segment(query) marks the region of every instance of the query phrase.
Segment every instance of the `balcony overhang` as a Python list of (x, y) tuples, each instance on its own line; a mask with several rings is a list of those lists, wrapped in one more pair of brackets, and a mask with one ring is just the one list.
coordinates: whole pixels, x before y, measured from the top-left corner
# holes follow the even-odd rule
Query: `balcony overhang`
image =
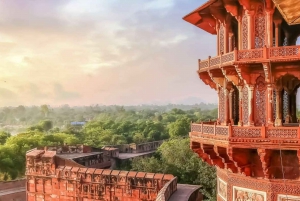
[(212, 17), (210, 13), (209, 6), (216, 2), (218, 0), (210, 0), (204, 4), (184, 17), (182, 18), (186, 21), (214, 35), (217, 34), (215, 27), (215, 21), (213, 17)]
[(277, 8), (285, 20), (289, 25), (293, 25), (300, 24), (300, 13), (299, 15), (300, 6), (299, 1), (291, 0), (273, 0), (274, 3)]

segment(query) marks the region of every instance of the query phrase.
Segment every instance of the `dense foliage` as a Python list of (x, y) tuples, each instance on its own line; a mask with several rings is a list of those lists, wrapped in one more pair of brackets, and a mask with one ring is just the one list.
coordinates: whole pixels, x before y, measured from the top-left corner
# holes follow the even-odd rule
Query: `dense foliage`
[[(83, 144), (95, 147), (101, 147), (105, 145), (114, 145), (128, 143), (138, 143), (166, 139), (174, 139), (180, 137), (187, 137), (190, 129), (190, 121), (205, 121), (216, 118), (218, 110), (204, 110), (193, 106), (186, 110), (176, 108), (170, 109), (169, 106), (147, 109), (127, 108), (116, 106), (106, 107), (90, 107), (72, 108), (65, 106), (59, 109), (58, 108), (52, 109), (45, 105), (38, 107), (26, 108), (22, 106), (15, 108), (2, 108), (0, 118), (3, 127), (11, 120), (15, 125), (26, 123), (27, 124), (34, 122), (33, 126), (27, 125), (25, 130), (13, 136), (7, 131), (0, 132), (0, 180), (8, 180), (23, 176), (25, 169), (25, 153), (32, 148), (52, 145), (75, 144)], [(139, 161), (134, 161), (132, 168), (136, 170), (142, 170), (152, 172), (166, 172), (178, 176), (180, 182), (194, 184), (200, 184), (204, 187), (204, 191), (207, 195), (211, 194), (214, 188), (213, 184), (214, 172), (202, 163), (199, 158), (190, 151), (187, 140), (171, 140), (163, 144), (159, 150), (156, 158), (149, 158)], [(77, 127), (72, 127), (69, 123), (70, 121), (83, 121), (90, 120), (80, 129)], [(12, 119), (19, 119), (18, 123)], [(74, 111), (78, 111), (77, 115)]]
[(132, 170), (148, 172), (161, 173), (165, 173), (172, 174), (178, 177), (178, 182), (180, 183), (200, 185), (202, 186), (202, 193), (210, 200), (215, 200), (216, 190), (216, 174), (215, 169), (209, 166), (200, 159), (189, 147), (189, 139), (171, 139), (171, 140), (164, 142), (160, 147), (155, 155), (155, 156), (147, 158), (138, 158), (134, 159), (131, 165)]

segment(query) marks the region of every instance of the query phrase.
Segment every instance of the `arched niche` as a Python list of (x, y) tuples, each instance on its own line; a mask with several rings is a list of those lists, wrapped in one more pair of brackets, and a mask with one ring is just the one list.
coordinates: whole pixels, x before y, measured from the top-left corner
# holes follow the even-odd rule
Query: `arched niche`
[(277, 79), (275, 83), (276, 85), (276, 93), (279, 93), (279, 98), (276, 98), (276, 105), (279, 104), (279, 111), (276, 111), (276, 113), (281, 113), (281, 115), (277, 115), (282, 117), (282, 122), (283, 122), (285, 126), (291, 126), (296, 123), (298, 123), (297, 114), (297, 103), (296, 98), (298, 89), (300, 85), (300, 80), (296, 77), (293, 75), (289, 74), (285, 74)]

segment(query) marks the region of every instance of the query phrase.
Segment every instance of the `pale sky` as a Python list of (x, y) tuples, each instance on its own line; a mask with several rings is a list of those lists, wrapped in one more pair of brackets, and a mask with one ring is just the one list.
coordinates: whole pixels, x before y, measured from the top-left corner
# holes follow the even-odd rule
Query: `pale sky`
[(182, 17), (203, 4), (204, 0), (66, 0), (0, 0), (0, 7), (0, 106), (34, 105), (47, 104), (55, 106), (64, 104), (75, 105), (86, 105), (97, 104), (110, 105), (115, 104), (124, 105), (152, 104), (217, 102), (216, 92), (202, 82), (196, 72), (198, 67), (197, 60), (216, 55), (216, 36), (213, 36), (182, 20)]

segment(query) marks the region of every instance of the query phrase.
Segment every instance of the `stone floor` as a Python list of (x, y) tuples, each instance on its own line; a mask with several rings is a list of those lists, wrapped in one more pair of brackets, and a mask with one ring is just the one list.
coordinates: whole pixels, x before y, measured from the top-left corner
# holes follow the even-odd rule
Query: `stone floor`
[(195, 190), (199, 189), (199, 186), (195, 185), (183, 184), (177, 184), (177, 191), (174, 192), (168, 201), (188, 201), (188, 200), (190, 196)]

